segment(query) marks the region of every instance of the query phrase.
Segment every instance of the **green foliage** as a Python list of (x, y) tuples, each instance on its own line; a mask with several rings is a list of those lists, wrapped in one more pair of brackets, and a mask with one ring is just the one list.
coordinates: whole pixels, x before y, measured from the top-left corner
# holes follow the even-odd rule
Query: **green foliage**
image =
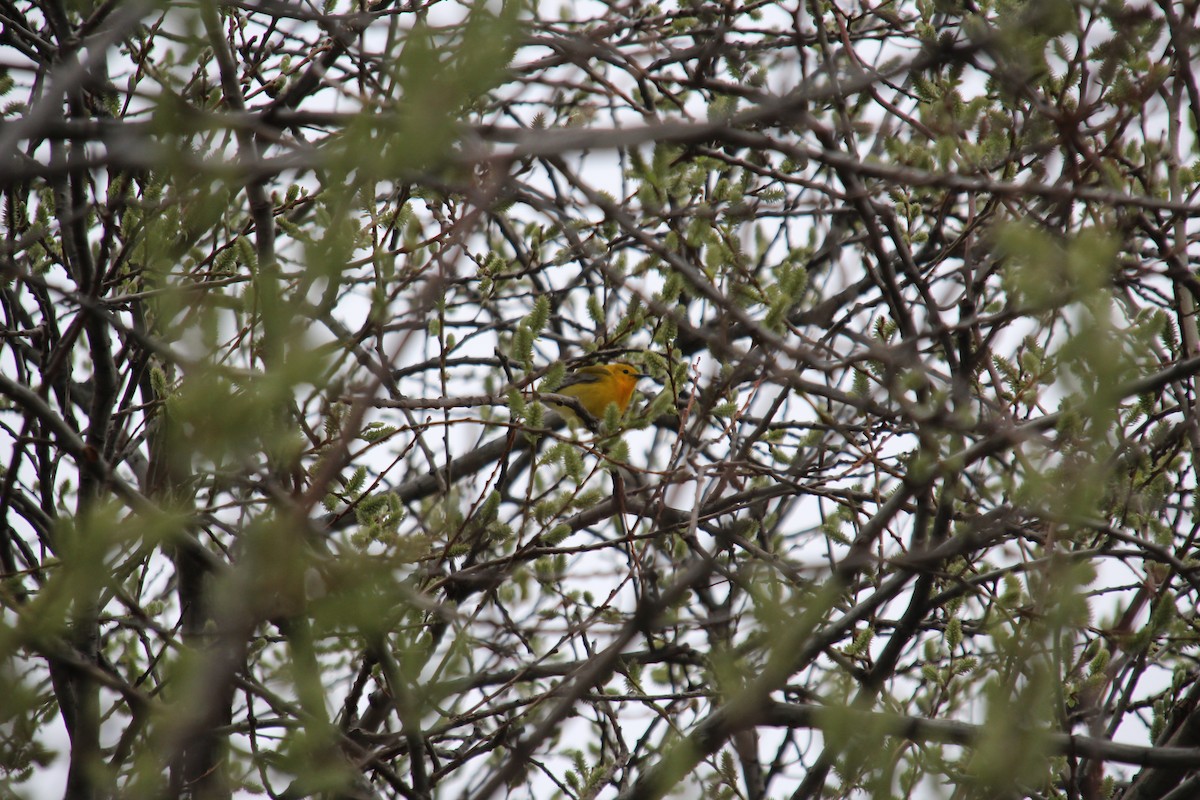
[(36, 735), (41, 725), (45, 723), (44, 717), (36, 711), (37, 695), (14, 674), (11, 666), (6, 664), (0, 670), (7, 688), (4, 698), (0, 701), (0, 770), (8, 779), (18, 783), (29, 780), (36, 772), (48, 768), (54, 760), (55, 752), (42, 743)]
[(535, 335), (541, 334), (545, 327), (549, 319), (550, 311), (550, 303), (549, 298), (545, 295), (540, 295), (535, 300), (533, 309), (525, 321), (525, 326)]
[(295, 777), (297, 790), (313, 794), (344, 791), (353, 786), (356, 780), (355, 772), (342, 760), (331, 756), (337, 751), (332, 744), (337, 738), (337, 730), (311, 724), (286, 732), (276, 750), (262, 754), (266, 765)]
[(533, 347), (535, 340), (535, 334), (527, 325), (521, 325), (517, 329), (513, 337), (511, 348), (512, 357), (528, 367), (533, 363)]
[(862, 657), (866, 655), (874, 636), (874, 631), (872, 627), (867, 627), (857, 633), (849, 646), (844, 649), (844, 654), (851, 657)]
[(393, 175), (431, 166), (443, 159), (460, 134), (456, 117), (503, 78), (505, 69), (515, 53), (520, 3), (508, 2), (495, 14), (481, 6), (473, 11), (458, 31), (451, 33), (423, 23), (408, 32), (399, 53), (385, 65), (388, 80), (397, 83), (402, 102), (396, 112), (382, 119), (363, 116), (349, 127), (341, 152), (346, 173), (361, 165), (365, 156), (377, 155), (377, 165)]
[(1006, 260), (1005, 289), (1014, 302), (1039, 310), (1050, 310), (1078, 300), (1089, 304), (1104, 295), (1104, 291), (1110, 284), (1117, 244), (1109, 233), (1097, 230), (1085, 231), (1065, 246), (1055, 241), (1043, 231), (1026, 224), (1012, 223), (997, 231), (997, 249)]
[(358, 438), (363, 441), (370, 443), (376, 443), (387, 439), (395, 434), (399, 429), (393, 426), (380, 422), (373, 422), (367, 424), (359, 433)]
[[(1187, 201), (1197, 193), (1186, 73), (1161, 46), (1192, 34), (1165, 6), (920, 0), (834, 15), (814, 5), (799, 26), (782, 5), (450, 3), (369, 10), (329, 0), (293, 19), (272, 8), (174, 9), (119, 24), (122, 5), (67, 3), (53, 20), (6, 11), (5, 41), (32, 66), (0, 73), (13, 160), (4, 187), (2, 447), (6, 449), (0, 596), (0, 793), (26, 794), (35, 771), (58, 769), (86, 732), (47, 737), (90, 697), (105, 728), (95, 794), (157, 797), (206, 733), (220, 741), (204, 771), (236, 793), (346, 795), (396, 778), (431, 797), (460, 784), (527, 795), (532, 774), (500, 775), (515, 757), (570, 796), (640, 793), (787, 796), (823, 762), (833, 767), (814, 795), (911, 796), (947, 784), (965, 797), (1084, 795), (1055, 735), (1100, 689), (1127, 698), (1120, 730), (1148, 745), (1190, 689), (1195, 657), (1192, 519), (1198, 504), (1191, 433), (1195, 284), (1187, 258)], [(595, 425), (547, 431), (541, 403), (579, 353), (638, 360), (653, 375), (624, 418), (614, 406)], [(975, 724), (976, 747), (942, 745), (898, 715)], [(761, 714), (804, 703), (825, 711), (762, 735)], [(779, 758), (770, 742), (782, 736), (800, 748)], [(475, 413), (480, 393), (508, 404)], [(615, 667), (600, 655), (616, 641), (623, 656)], [(1145, 669), (1113, 671), (1118, 655)]]
[(989, 701), (987, 723), (982, 727), (983, 736), (965, 764), (971, 782), (982, 796), (1039, 788), (1054, 780), (1045, 739), (1045, 720), (1037, 718), (1037, 710), (1045, 708), (1049, 697), (1044, 680), (1031, 680), (1029, 688), (1019, 689), (1015, 698), (1010, 687), (991, 682), (988, 686)]
[(945, 636), (946, 646), (951, 651), (959, 647), (963, 642), (962, 622), (959, 618), (954, 617), (947, 621)]
[(587, 300), (587, 312), (590, 319), (597, 328), (603, 329), (605, 325), (606, 317), (604, 310), (598, 298), (594, 295), (588, 295)]

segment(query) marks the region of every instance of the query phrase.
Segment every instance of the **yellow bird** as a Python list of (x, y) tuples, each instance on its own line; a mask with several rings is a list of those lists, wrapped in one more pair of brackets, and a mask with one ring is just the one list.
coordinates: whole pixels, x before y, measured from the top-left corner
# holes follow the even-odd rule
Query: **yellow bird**
[[(650, 376), (639, 372), (633, 365), (623, 362), (583, 366), (571, 372), (557, 389), (555, 393), (577, 398), (588, 415), (597, 420), (603, 419), (609, 403), (616, 404), (622, 414), (627, 409), (638, 380)], [(577, 420), (577, 415), (569, 408), (559, 404), (552, 404), (553, 409), (569, 421)]]

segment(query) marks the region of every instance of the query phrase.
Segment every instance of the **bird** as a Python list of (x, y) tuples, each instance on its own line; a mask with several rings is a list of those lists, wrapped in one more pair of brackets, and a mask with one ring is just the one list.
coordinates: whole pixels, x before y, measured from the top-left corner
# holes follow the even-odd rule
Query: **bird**
[[(572, 371), (554, 392), (576, 398), (588, 416), (596, 420), (603, 420), (608, 404), (616, 404), (620, 412), (624, 413), (630, 402), (638, 380), (651, 376), (640, 372), (631, 364), (624, 362), (615, 362), (580, 367)], [(573, 409), (562, 404), (550, 404), (553, 409), (570, 422), (578, 421), (578, 416)]]

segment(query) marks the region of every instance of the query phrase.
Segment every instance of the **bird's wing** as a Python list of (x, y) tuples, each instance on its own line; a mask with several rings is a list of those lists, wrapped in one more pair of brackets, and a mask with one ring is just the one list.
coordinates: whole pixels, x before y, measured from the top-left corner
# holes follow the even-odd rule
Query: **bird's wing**
[(569, 374), (555, 391), (560, 393), (561, 390), (570, 386), (595, 383), (600, 381), (604, 376), (603, 374), (591, 373), (579, 370)]

